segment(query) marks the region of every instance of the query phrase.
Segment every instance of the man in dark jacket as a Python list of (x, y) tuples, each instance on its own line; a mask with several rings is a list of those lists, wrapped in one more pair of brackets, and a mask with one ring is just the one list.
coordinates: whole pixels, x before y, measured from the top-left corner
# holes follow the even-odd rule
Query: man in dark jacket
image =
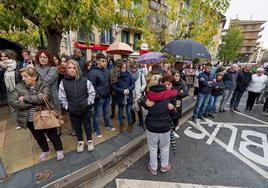
[(84, 71), (85, 67), (86, 60), (83, 56), (81, 50), (76, 48), (75, 50), (74, 48), (74, 55), (70, 58), (77, 61), (79, 65), (82, 72)]
[(231, 111), (236, 111), (240, 112), (240, 110), (238, 108), (240, 100), (242, 97), (244, 92), (248, 86), (251, 81), (252, 77), (252, 75), (250, 71), (250, 66), (247, 65), (238, 73), (237, 82), (236, 88), (233, 94), (231, 99), (230, 106)]
[(227, 102), (232, 95), (236, 87), (237, 78), (238, 72), (237, 74), (238, 69), (238, 65), (236, 64), (232, 64), (229, 70), (224, 74), (223, 79), (224, 85), (225, 87), (220, 104), (219, 112), (225, 112), (225, 107)]
[(197, 101), (195, 106), (192, 118), (192, 119), (195, 123), (197, 118), (204, 120), (203, 119), (203, 115), (206, 109), (207, 104), (209, 99), (212, 88), (213, 81), (210, 72), (212, 65), (209, 63), (208, 62), (205, 66), (205, 70), (199, 74), (198, 78), (199, 82), (199, 89)]
[(109, 114), (110, 94), (111, 85), (110, 80), (110, 76), (109, 72), (107, 68), (107, 59), (104, 54), (99, 54), (96, 56), (96, 60), (97, 66), (92, 69), (89, 75), (89, 79), (93, 85), (95, 90), (96, 94), (94, 105), (93, 126), (97, 137), (101, 137), (102, 136), (99, 128), (99, 108), (102, 107), (103, 113), (103, 117), (105, 124), (105, 128), (111, 130), (115, 130), (115, 128), (111, 126), (109, 118)]

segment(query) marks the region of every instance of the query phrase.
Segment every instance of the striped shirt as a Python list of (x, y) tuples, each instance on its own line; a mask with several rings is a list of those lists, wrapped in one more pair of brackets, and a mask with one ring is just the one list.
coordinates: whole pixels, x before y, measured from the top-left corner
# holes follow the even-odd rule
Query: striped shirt
[[(35, 110), (35, 107), (33, 107), (29, 109), (28, 118), (27, 117), (28, 122), (33, 122)], [(32, 88), (29, 88), (31, 92), (29, 93), (32, 94), (36, 94), (35, 88), (34, 87), (30, 87)]]

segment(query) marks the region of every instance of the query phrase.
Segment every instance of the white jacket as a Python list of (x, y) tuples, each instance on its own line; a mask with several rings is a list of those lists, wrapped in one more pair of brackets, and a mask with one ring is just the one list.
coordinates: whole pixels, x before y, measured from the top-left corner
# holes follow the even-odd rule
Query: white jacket
[(249, 91), (257, 93), (261, 93), (263, 91), (268, 80), (267, 76), (266, 75), (258, 76), (257, 74), (253, 74), (255, 75), (252, 75), (252, 80), (249, 85), (247, 89)]
[(138, 100), (141, 98), (142, 94), (145, 90), (146, 86), (146, 82), (145, 77), (141, 72), (140, 70), (139, 73), (139, 77), (136, 81), (135, 83), (135, 87), (133, 91), (133, 97), (135, 101), (135, 99)]

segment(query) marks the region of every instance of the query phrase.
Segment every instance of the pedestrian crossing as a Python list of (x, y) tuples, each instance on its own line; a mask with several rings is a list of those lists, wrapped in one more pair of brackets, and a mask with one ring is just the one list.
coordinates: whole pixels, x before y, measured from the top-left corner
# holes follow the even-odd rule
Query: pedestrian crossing
[(190, 184), (183, 183), (169, 182), (152, 181), (144, 180), (125, 179), (118, 179), (117, 177), (116, 182), (116, 187), (119, 188), (159, 188), (243, 188), (241, 187), (222, 186), (220, 185), (208, 185)]

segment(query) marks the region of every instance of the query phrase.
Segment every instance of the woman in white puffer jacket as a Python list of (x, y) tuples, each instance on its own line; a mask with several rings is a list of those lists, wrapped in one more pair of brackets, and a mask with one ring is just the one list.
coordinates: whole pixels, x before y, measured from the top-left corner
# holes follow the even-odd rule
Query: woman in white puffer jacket
[(255, 103), (256, 98), (261, 94), (264, 89), (266, 84), (268, 80), (267, 76), (265, 75), (264, 74), (264, 70), (263, 68), (259, 68), (256, 70), (256, 74), (252, 75), (252, 79), (247, 89), (248, 91), (248, 97), (246, 105), (246, 110), (252, 111), (252, 109)]

